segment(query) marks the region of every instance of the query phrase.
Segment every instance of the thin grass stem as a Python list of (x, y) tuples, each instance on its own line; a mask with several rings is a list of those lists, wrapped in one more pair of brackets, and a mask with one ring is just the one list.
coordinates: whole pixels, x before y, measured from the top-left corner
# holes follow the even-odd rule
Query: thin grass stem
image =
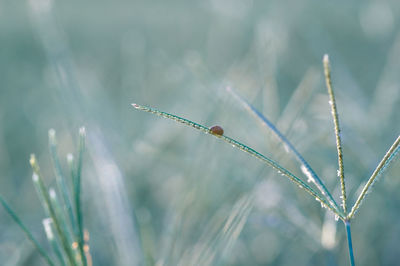
[(77, 233), (77, 227), (72, 208), (70, 197), (64, 176), (63, 176), (59, 159), (57, 154), (57, 150), (56, 133), (54, 129), (49, 129), (49, 147), (52, 160), (55, 171), (57, 185), (62, 197), (62, 202), (64, 203), (64, 207), (68, 215), (69, 221), (71, 225), (72, 229), (75, 234)]
[(229, 86), (227, 89), (244, 107), (247, 110), (257, 117), (260, 121), (272, 131), (275, 135), (285, 146), (285, 148), (292, 152), (297, 160), (301, 165), (302, 172), (305, 174), (310, 182), (313, 182), (323, 195), (327, 195), (327, 198), (331, 205), (339, 212), (342, 212), (327, 188), (322, 181), (301, 154), (297, 150), (291, 142), (278, 130), (274, 124), (252, 105), (239, 95), (232, 89)]
[(47, 264), (51, 266), (55, 266), (55, 264), (48, 254), (35, 238), (32, 233), (25, 225), (21, 220), (16, 213), (8, 204), (3, 198), (0, 194), (0, 202), (6, 211), (26, 235), (39, 252), (40, 255), (46, 260)]
[(86, 132), (83, 126), (79, 131), (79, 140), (78, 155), (77, 166), (74, 185), (75, 205), (76, 214), (79, 234), (78, 237), (78, 242), (79, 250), (82, 262), (84, 266), (88, 265), (87, 264), (87, 259), (84, 250), (84, 244), (85, 246), (84, 237), (83, 218), (82, 214), (81, 205), (81, 178), (82, 166), (83, 156), (85, 148), (85, 142)]
[(57, 219), (62, 230), (61, 231), (63, 235), (70, 247), (73, 240), (73, 238), (72, 238), (66, 222), (66, 218), (63, 212), (62, 213), (62, 208), (59, 200), (58, 199), (56, 192), (53, 188), (50, 188), (49, 191), (50, 201), (57, 217)]
[(334, 93), (332, 88), (331, 73), (330, 69), (329, 58), (326, 53), (323, 58), (323, 62), (325, 77), (326, 84), (330, 100), (329, 101), (331, 107), (331, 111), (333, 119), (335, 132), (336, 142), (338, 157), (338, 164), (339, 168), (338, 171), (338, 175), (340, 178), (341, 189), (342, 199), (342, 204), (343, 210), (346, 215), (347, 211), (347, 200), (345, 184), (344, 170), (343, 161), (343, 155), (341, 141), (341, 133), (340, 129), (338, 113)]
[(348, 244), (349, 254), (350, 262), (351, 266), (355, 266), (354, 255), (352, 243), (351, 230), (350, 221), (348, 220), (344, 221), (344, 222), (346, 229), (347, 240)]
[(60, 225), (60, 222), (55, 211), (54, 207), (51, 202), (49, 192), (48, 192), (40, 173), (40, 169), (38, 164), (34, 155), (32, 154), (30, 159), (30, 163), (34, 172), (32, 179), (40, 199), (46, 211), (49, 216), (53, 221), (54, 225), (64, 251), (68, 259), (68, 265), (75, 266), (76, 264), (72, 251), (70, 244), (64, 236), (63, 230)]
[(178, 116), (157, 110), (149, 107), (143, 106), (136, 104), (131, 104), (134, 108), (157, 115), (162, 117), (167, 118), (186, 125), (192, 127), (205, 133), (213, 135), (219, 138), (237, 148), (253, 156), (262, 161), (273, 168), (279, 173), (286, 177), (315, 198), (316, 200), (320, 202), (322, 206), (327, 208), (336, 214), (339, 218), (344, 219), (343, 214), (330, 205), (328, 201), (322, 196), (303, 181), (299, 178), (277, 163), (269, 158), (249, 147), (231, 138), (224, 135), (220, 135), (212, 134), (209, 128), (202, 125)]
[(42, 221), (42, 222), (45, 232), (47, 238), (61, 266), (66, 266), (66, 264), (61, 251), (60, 247), (57, 242), (54, 236), (54, 231), (52, 227), (52, 223), (53, 223), (51, 218), (47, 218)]
[(347, 218), (348, 219), (350, 220), (358, 209), (363, 201), (363, 200), (368, 193), (372, 186), (376, 180), (384, 171), (389, 165), (398, 153), (399, 153), (400, 149), (400, 135), (399, 135), (387, 152), (381, 161), (375, 169), (371, 176), (364, 187)]

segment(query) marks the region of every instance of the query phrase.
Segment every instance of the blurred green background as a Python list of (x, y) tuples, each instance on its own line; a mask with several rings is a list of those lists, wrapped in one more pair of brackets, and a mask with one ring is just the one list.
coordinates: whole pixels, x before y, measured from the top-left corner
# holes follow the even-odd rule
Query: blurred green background
[[(250, 1), (228, 0), (184, 1), (62, 1), (40, 0), (18, 1), (0, 0), (0, 192), (16, 210), (43, 244), (47, 247), (41, 222), (45, 215), (32, 185), (28, 160), (31, 153), (36, 153), (47, 183), (54, 186), (54, 175), (48, 151), (47, 133), (50, 128), (56, 129), (62, 159), (70, 152), (76, 152), (78, 128), (85, 125), (88, 136), (83, 179), (85, 225), (90, 233), (90, 246), (94, 265), (348, 265), (348, 254), (343, 227), (303, 191), (258, 161), (215, 139), (188, 128), (133, 109), (130, 103), (144, 104), (191, 119), (207, 126), (221, 124), (226, 134), (273, 158), (300, 176), (299, 167), (273, 136), (224, 89), (229, 85), (270, 118), (296, 146), (339, 200), (336, 154), (333, 129), (322, 69), (322, 57), (327, 52), (331, 58), (333, 79), (341, 122), (349, 203), (351, 207), (362, 185), (400, 132), (400, 2), (395, 0), (343, 1)], [(356, 262), (360, 265), (397, 265), (400, 234), (400, 165), (397, 160), (376, 185), (357, 214), (352, 225)], [(0, 265), (44, 265), (42, 260), (17, 226), (4, 211), (0, 209)]]

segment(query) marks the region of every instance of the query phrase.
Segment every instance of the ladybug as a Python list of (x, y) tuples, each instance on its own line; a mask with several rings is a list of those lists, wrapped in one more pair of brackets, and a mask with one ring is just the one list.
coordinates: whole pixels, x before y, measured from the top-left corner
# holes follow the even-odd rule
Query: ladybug
[(216, 126), (212, 126), (210, 129), (210, 133), (217, 136), (222, 136), (224, 132), (223, 128), (217, 125)]

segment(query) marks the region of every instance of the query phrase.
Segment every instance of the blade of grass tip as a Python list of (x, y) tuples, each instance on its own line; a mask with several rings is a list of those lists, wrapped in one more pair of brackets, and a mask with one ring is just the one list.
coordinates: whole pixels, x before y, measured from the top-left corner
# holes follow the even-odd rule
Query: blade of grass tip
[(384, 172), (395, 157), (399, 152), (400, 150), (400, 134), (395, 141), (389, 149), (381, 161), (375, 169), (371, 176), (364, 187), (347, 218), (349, 220), (353, 217), (355, 213), (358, 209), (362, 203), (364, 198), (369, 192), (377, 178), (378, 177)]
[(75, 205), (76, 214), (79, 234), (78, 238), (78, 242), (79, 250), (83, 265), (86, 266), (87, 264), (87, 259), (84, 250), (84, 244), (85, 246), (84, 237), (83, 218), (82, 214), (81, 205), (81, 178), (82, 166), (83, 156), (85, 148), (85, 142), (86, 132), (84, 127), (81, 127), (79, 131), (79, 138), (78, 155), (77, 166), (74, 185)]
[(227, 91), (229, 92), (241, 103), (243, 107), (257, 117), (263, 124), (269, 128), (280, 141), (283, 142), (285, 149), (292, 152), (292, 153), (300, 164), (302, 172), (305, 174), (308, 179), (308, 182), (314, 183), (315, 185), (327, 199), (334, 209), (341, 213), (341, 211), (331, 194), (322, 181), (301, 154), (297, 150), (289, 140), (276, 128), (274, 124), (252, 105), (239, 95), (232, 89), (228, 86)]
[(30, 163), (34, 172), (32, 178), (35, 187), (38, 195), (43, 206), (48, 216), (52, 219), (57, 233), (60, 238), (63, 249), (65, 253), (69, 260), (68, 266), (69, 265), (75, 266), (76, 264), (74, 260), (73, 255), (71, 251), (70, 246), (67, 241), (63, 237), (63, 233), (57, 216), (53, 206), (51, 202), (49, 194), (40, 173), (40, 169), (34, 154), (32, 154), (30, 159)]
[(343, 210), (346, 215), (347, 211), (347, 199), (345, 185), (344, 169), (343, 162), (343, 157), (341, 141), (341, 133), (339, 123), (338, 110), (337, 112), (336, 102), (332, 87), (331, 74), (329, 59), (328, 55), (326, 53), (323, 58), (323, 62), (325, 78), (327, 88), (330, 100), (329, 101), (331, 107), (331, 111), (333, 119), (336, 141), (337, 150), (338, 158), (338, 167), (339, 165), (338, 176), (340, 177), (342, 204)]
[(131, 104), (134, 108), (157, 115), (162, 117), (167, 118), (186, 125), (192, 127), (205, 133), (213, 135), (218, 138), (219, 138), (238, 149), (249, 154), (253, 156), (275, 169), (277, 172), (286, 177), (293, 182), (303, 189), (316, 199), (319, 203), (320, 201), (322, 207), (326, 207), (338, 216), (339, 218), (344, 219), (343, 215), (334, 208), (321, 196), (302, 180), (274, 161), (251, 148), (227, 136), (214, 133), (208, 128), (202, 125), (198, 124), (194, 122), (181, 117), (157, 110), (149, 107), (143, 106), (136, 104)]
[(0, 202), (6, 211), (26, 235), (27, 237), (32, 243), (38, 251), (41, 256), (45, 259), (48, 264), (49, 265), (54, 266), (55, 264), (48, 254), (35, 238), (32, 233), (25, 225), (21, 220), (14, 210), (13, 210), (3, 198), (0, 194)]
[(42, 221), (42, 222), (46, 235), (47, 238), (56, 256), (59, 261), (60, 265), (65, 266), (66, 266), (60, 247), (57, 242), (54, 236), (52, 225), (52, 220), (51, 218), (47, 218)]
[(49, 137), (49, 147), (52, 160), (55, 171), (56, 179), (58, 188), (61, 193), (62, 197), (62, 201), (69, 218), (69, 222), (75, 235), (77, 234), (77, 227), (75, 218), (73, 212), (70, 197), (66, 183), (61, 168), (60, 162), (57, 153), (57, 148), (56, 133), (54, 129), (50, 129), (48, 133)]

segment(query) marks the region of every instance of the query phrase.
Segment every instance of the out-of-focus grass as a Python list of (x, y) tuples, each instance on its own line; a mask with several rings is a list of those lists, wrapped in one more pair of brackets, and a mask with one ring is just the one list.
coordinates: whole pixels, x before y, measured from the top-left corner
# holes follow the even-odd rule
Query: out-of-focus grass
[[(123, 259), (131, 258), (117, 243), (130, 243), (140, 259), (150, 262), (164, 261), (169, 265), (194, 263), (212, 256), (207, 247), (216, 247), (214, 264), (241, 265), (341, 265), (347, 262), (346, 247), (337, 245), (345, 235), (341, 229), (329, 224), (332, 219), (317, 208), (314, 200), (306, 198), (288, 182), (279, 182), (275, 174), (258, 162), (214, 140), (169, 122), (150, 119), (132, 112), (131, 102), (147, 103), (209, 125), (220, 124), (229, 135), (259, 149), (295, 172), (295, 167), (276, 140), (250, 117), (224, 89), (229, 84), (271, 118), (296, 146), (338, 197), (334, 140), (320, 64), (321, 55), (328, 52), (334, 60), (334, 80), (342, 127), (348, 195), (355, 195), (400, 130), (399, 102), (400, 38), (398, 34), (400, 6), (397, 1), (348, 3), (325, 3), (305, 0), (288, 3), (280, 1), (229, 1), (213, 0), (194, 3), (178, 1), (120, 1), (54, 2), (48, 11), (55, 23), (39, 25), (31, 4), (25, 1), (0, 1), (0, 191), (13, 206), (37, 236), (43, 236), (41, 221), (43, 214), (31, 183), (28, 159), (31, 152), (37, 153), (45, 177), (53, 175), (48, 152), (46, 135), (49, 128), (55, 128), (58, 134), (60, 154), (70, 153), (76, 130), (82, 124), (87, 127), (90, 159), (84, 170), (83, 202), (86, 224), (91, 234), (90, 246), (95, 265), (123, 265)], [(399, 218), (399, 164), (395, 163), (375, 188), (353, 223), (353, 238), (358, 264), (363, 265), (395, 265), (400, 228), (396, 222)], [(12, 220), (0, 209), (0, 262), (11, 265), (41, 265), (41, 261)], [(250, 194), (252, 209), (241, 213), (247, 220), (236, 240), (226, 239), (221, 230), (235, 211), (246, 205)], [(54, 68), (55, 62), (74, 71), (66, 84), (61, 84)], [(69, 88), (71, 77), (77, 80), (77, 88)], [(239, 217), (235, 216), (234, 228), (242, 227)], [(64, 159), (61, 166), (68, 169)], [(290, 98), (300, 92), (301, 97)], [(29, 1), (38, 4), (44, 1)]]

